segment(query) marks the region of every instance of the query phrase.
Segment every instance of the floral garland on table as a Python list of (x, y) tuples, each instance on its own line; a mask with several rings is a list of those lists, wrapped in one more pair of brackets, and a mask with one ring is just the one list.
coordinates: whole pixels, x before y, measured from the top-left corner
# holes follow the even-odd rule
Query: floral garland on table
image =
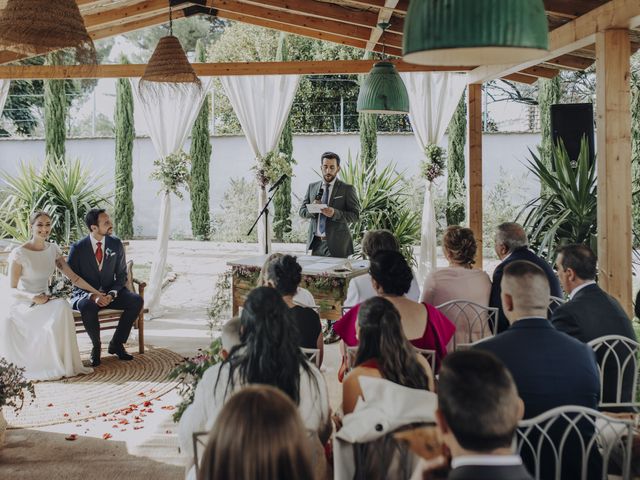
[(345, 284), (345, 280), (341, 278), (332, 277), (325, 273), (313, 276), (307, 275), (302, 275), (301, 285), (310, 290), (331, 294), (337, 299), (341, 297)]
[(252, 169), (256, 175), (256, 179), (260, 187), (265, 188), (268, 184), (273, 184), (284, 174), (290, 177), (292, 176), (292, 166), (289, 162), (287, 156), (281, 152), (272, 151), (265, 156), (257, 158), (257, 164)]
[(426, 145), (425, 152), (426, 159), (421, 162), (421, 175), (430, 182), (432, 182), (437, 178), (443, 175), (446, 165), (446, 150), (436, 144), (432, 144)]
[(171, 154), (164, 158), (157, 159), (153, 162), (155, 168), (149, 178), (162, 182), (164, 191), (175, 194), (179, 199), (183, 199), (183, 193), (181, 189), (189, 191), (191, 157), (185, 152), (181, 150)]
[(253, 286), (256, 286), (258, 277), (259, 277), (261, 269), (260, 267), (249, 267), (233, 266), (233, 276), (237, 277), (240, 280), (246, 281), (248, 283)]

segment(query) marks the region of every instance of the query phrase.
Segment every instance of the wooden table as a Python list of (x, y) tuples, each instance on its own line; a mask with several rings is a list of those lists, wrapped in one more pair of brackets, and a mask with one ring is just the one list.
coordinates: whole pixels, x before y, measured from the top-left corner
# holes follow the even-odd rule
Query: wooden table
[[(333, 321), (341, 318), (341, 311), (347, 292), (349, 281), (354, 278), (368, 272), (369, 264), (368, 260), (347, 260), (343, 258), (324, 257), (304, 255), (296, 258), (302, 269), (302, 280), (300, 286), (310, 291), (319, 307), (320, 317)], [(257, 255), (259, 256), (246, 257), (227, 262), (227, 265), (232, 267), (232, 300), (233, 316), (237, 315), (248, 294), (256, 286), (258, 275), (268, 255)]]

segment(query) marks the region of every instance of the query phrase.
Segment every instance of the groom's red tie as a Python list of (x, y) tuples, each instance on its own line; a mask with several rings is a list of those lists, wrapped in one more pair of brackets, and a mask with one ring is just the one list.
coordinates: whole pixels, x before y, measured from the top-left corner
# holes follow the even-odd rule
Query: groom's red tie
[(102, 263), (103, 255), (102, 246), (102, 242), (97, 242), (97, 246), (95, 254), (98, 265), (99, 265)]

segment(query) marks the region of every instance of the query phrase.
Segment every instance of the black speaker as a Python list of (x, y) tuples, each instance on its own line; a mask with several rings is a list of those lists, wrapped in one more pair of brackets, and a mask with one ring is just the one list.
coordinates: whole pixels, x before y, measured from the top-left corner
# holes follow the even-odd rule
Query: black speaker
[(586, 136), (589, 149), (589, 157), (590, 163), (593, 163), (595, 157), (594, 144), (594, 128), (593, 103), (580, 103), (578, 104), (553, 104), (550, 111), (551, 119), (551, 132), (554, 145), (557, 144), (560, 138), (563, 142), (571, 160), (576, 161), (579, 155), (582, 136)]

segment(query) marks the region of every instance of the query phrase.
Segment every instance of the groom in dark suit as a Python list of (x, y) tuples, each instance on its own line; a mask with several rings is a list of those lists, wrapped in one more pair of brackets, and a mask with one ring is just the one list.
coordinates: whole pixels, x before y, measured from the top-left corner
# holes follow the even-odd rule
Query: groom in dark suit
[[(357, 221), (359, 217), (360, 207), (354, 187), (337, 179), (340, 168), (340, 157), (332, 152), (325, 152), (321, 157), (321, 167), (323, 180), (309, 185), (299, 213), (301, 217), (311, 219), (308, 237), (307, 250), (312, 250), (312, 255), (338, 257), (346, 258), (353, 253), (353, 242), (348, 224)], [(310, 213), (308, 207), (310, 203), (324, 204), (328, 206), (322, 209), (321, 213)]]
[(71, 302), (73, 309), (80, 311), (85, 328), (93, 344), (91, 359), (92, 366), (98, 366), (101, 362), (101, 343), (98, 316), (100, 310), (106, 308), (123, 310), (116, 330), (108, 348), (108, 353), (117, 355), (120, 360), (132, 360), (132, 356), (125, 351), (124, 344), (128, 338), (134, 322), (143, 307), (143, 298), (126, 288), (127, 278), (127, 271), (124, 248), (121, 241), (112, 235), (113, 226), (109, 216), (104, 209), (91, 209), (84, 218), (90, 234), (72, 245), (68, 257), (68, 263), (73, 271), (102, 293), (101, 295), (92, 294), (74, 286)]

